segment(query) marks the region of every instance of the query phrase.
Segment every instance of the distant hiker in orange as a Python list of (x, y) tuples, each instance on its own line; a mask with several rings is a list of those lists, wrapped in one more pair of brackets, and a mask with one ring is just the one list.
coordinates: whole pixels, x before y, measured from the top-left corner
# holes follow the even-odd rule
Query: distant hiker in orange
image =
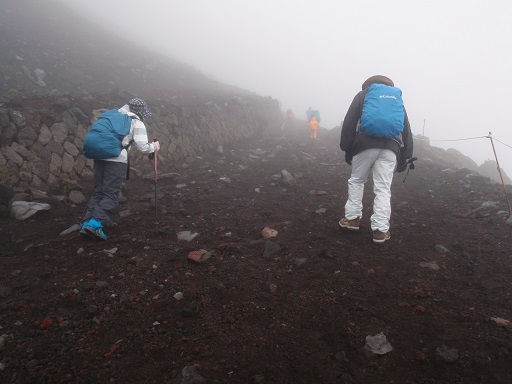
[(317, 137), (317, 132), (319, 125), (319, 123), (317, 119), (313, 116), (309, 122), (310, 132), (310, 137), (316, 139)]

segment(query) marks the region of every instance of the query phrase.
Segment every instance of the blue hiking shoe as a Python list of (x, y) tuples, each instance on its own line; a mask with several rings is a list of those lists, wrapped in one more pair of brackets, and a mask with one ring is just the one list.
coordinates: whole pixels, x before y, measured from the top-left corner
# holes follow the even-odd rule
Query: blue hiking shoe
[(108, 238), (106, 234), (104, 233), (102, 228), (98, 228), (94, 229), (94, 228), (90, 226), (86, 226), (84, 230), (86, 232), (90, 235), (102, 240), (107, 240)]

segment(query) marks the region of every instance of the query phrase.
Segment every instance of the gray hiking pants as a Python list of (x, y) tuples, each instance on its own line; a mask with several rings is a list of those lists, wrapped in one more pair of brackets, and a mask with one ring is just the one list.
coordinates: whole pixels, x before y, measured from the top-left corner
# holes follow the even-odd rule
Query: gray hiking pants
[(119, 206), (119, 195), (122, 183), (126, 179), (127, 164), (119, 162), (100, 160), (94, 160), (94, 172), (95, 188), (82, 218), (85, 221), (95, 219), (103, 224), (108, 226), (111, 222), (111, 218), (117, 210)]

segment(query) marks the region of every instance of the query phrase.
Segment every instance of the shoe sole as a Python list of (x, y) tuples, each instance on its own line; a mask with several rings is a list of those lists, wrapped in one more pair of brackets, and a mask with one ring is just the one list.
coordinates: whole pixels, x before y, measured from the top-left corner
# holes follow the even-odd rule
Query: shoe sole
[(80, 230), (79, 233), (81, 235), (85, 238), (93, 238), (94, 236), (93, 234), (88, 231), (84, 230)]
[(96, 233), (95, 231), (88, 227), (86, 227), (85, 230), (89, 234), (93, 237), (98, 239), (106, 241), (107, 239), (102, 237), (97, 234)]
[(383, 239), (382, 240), (373, 238), (373, 242), (377, 244), (381, 244), (390, 239), (392, 237), (388, 236), (390, 237), (387, 237)]
[(352, 231), (358, 231), (359, 229), (359, 227), (358, 227), (347, 225), (342, 224), (340, 220), (339, 225), (341, 228), (345, 228)]

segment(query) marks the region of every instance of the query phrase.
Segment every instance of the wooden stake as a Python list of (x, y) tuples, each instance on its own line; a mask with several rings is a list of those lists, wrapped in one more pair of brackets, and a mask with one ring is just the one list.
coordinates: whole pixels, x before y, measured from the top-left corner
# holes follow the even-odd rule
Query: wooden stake
[(490, 139), (495, 157), (496, 162), (497, 164), (497, 168), (500, 175), (500, 177), (504, 191), (508, 207), (509, 213), (509, 215), (512, 215), (512, 211), (510, 203), (508, 196), (500, 167), (495, 148), (492, 137), (492, 133), (490, 131), (487, 137)]

